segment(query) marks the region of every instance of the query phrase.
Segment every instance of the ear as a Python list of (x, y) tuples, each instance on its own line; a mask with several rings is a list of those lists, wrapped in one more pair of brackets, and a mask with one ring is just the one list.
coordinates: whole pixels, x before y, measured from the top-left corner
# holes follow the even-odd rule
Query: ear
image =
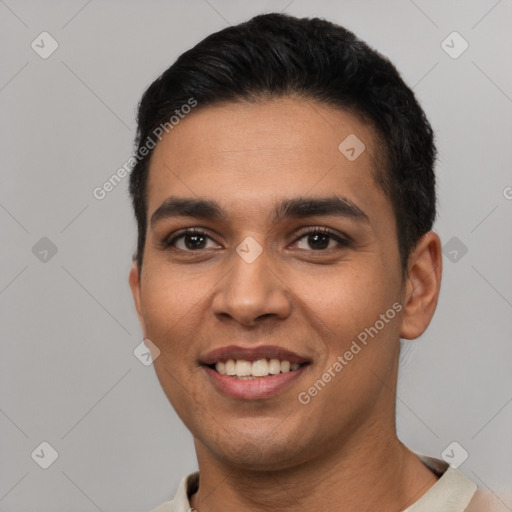
[(143, 337), (146, 338), (146, 330), (144, 320), (142, 313), (141, 298), (141, 277), (139, 272), (137, 263), (136, 259), (134, 259), (131, 266), (129, 276), (129, 284), (131, 289), (135, 307), (139, 320), (143, 333)]
[(428, 326), (434, 314), (437, 305), (440, 289), (442, 270), (442, 248), (439, 236), (431, 230), (421, 237), (409, 259), (403, 303), (404, 309), (401, 328), (400, 337), (407, 339), (415, 339), (422, 335)]

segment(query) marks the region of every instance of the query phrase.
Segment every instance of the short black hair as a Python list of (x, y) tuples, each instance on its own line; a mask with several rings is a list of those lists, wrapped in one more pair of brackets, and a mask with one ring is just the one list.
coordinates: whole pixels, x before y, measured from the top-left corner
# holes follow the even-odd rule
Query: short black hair
[(433, 131), (412, 90), (405, 84), (396, 68), (388, 59), (359, 39), (349, 30), (321, 18), (298, 18), (283, 14), (272, 13), (256, 16), (248, 21), (211, 34), (181, 56), (146, 89), (138, 108), (136, 140), (137, 160), (130, 177), (130, 191), (138, 227), (137, 262), (141, 270), (147, 225), (147, 186), (152, 148), (141, 157), (141, 150), (162, 126), (172, 127), (168, 121), (193, 101), (197, 103), (196, 110), (226, 102), (258, 101), (287, 96), (297, 96), (354, 113), (373, 127), (378, 144), (382, 165), (376, 167), (374, 179), (391, 201), (395, 217), (402, 270), (405, 275), (410, 254), (423, 234), (431, 230), (436, 217), (435, 165), (436, 153)]

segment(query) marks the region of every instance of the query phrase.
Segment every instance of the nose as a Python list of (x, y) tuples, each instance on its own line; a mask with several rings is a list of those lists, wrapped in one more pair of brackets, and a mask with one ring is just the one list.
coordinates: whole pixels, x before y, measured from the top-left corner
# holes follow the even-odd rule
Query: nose
[(280, 275), (276, 264), (272, 264), (271, 257), (265, 250), (253, 262), (245, 261), (238, 253), (233, 253), (231, 269), (222, 280), (212, 303), (212, 308), (215, 315), (220, 318), (229, 318), (245, 326), (255, 326), (266, 318), (284, 319), (290, 314), (292, 294), (288, 285)]

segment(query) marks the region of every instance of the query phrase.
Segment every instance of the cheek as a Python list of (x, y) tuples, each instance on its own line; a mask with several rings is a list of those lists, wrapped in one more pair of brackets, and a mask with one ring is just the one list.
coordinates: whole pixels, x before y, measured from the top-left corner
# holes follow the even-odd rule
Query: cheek
[[(372, 265), (357, 266), (353, 264), (330, 274), (329, 278), (316, 276), (304, 278), (304, 297), (309, 287), (308, 298), (314, 306), (310, 316), (310, 324), (320, 319), (321, 335), (326, 347), (326, 357), (308, 383), (307, 389), (312, 389), (327, 371), (329, 383), (323, 396), (316, 401), (317, 407), (329, 409), (334, 421), (341, 421), (349, 410), (353, 412), (362, 411), (377, 399), (383, 381), (387, 382), (393, 370), (399, 330), (399, 315), (396, 309), (395, 289), (389, 286), (389, 278), (383, 275), (378, 265), (374, 261)], [(337, 414), (332, 412), (332, 403), (337, 404)]]
[(191, 344), (186, 341), (192, 339), (194, 326), (200, 321), (198, 310), (201, 304), (201, 300), (208, 289), (204, 287), (204, 279), (194, 279), (190, 277), (184, 278), (183, 273), (177, 272), (171, 272), (167, 269), (154, 267), (146, 275), (142, 287), (142, 309), (148, 337), (164, 352), (172, 350), (174, 354), (184, 351)]
[[(362, 390), (351, 389), (354, 383), (364, 389), (367, 384), (371, 389), (374, 384), (369, 367), (379, 374), (387, 374), (393, 359), (400, 326), (399, 313), (396, 309), (399, 305), (396, 299), (396, 286), (390, 286), (389, 279), (380, 272), (376, 264), (357, 267), (352, 265), (349, 270), (333, 273), (329, 281), (316, 280), (316, 312), (328, 329), (324, 329), (322, 335), (328, 353), (325, 367), (329, 368), (340, 356), (344, 358), (342, 371), (343, 377), (339, 379), (333, 389), (340, 385), (359, 396)], [(318, 286), (323, 282), (324, 286)]]
[(342, 343), (344, 338), (352, 336), (362, 329), (367, 326), (368, 322), (374, 323), (379, 317), (392, 303), (392, 291), (381, 274), (376, 269), (369, 265), (354, 265), (347, 262), (346, 266), (341, 266), (337, 269), (330, 269), (322, 273), (302, 275), (299, 296), (303, 297), (305, 302), (316, 316), (320, 317), (330, 330), (332, 335), (340, 334), (342, 339), (338, 338), (338, 343)]

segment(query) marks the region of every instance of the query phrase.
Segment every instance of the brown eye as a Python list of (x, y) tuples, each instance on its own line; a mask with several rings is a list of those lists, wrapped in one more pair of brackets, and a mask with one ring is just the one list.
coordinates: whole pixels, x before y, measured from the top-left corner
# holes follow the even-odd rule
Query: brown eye
[[(214, 247), (207, 247), (207, 241), (209, 240), (213, 241), (207, 234), (199, 230), (187, 229), (189, 230), (183, 231), (179, 234), (173, 236), (165, 241), (163, 245), (164, 248), (172, 247), (182, 251), (193, 252)], [(218, 245), (214, 246), (218, 248)]]
[(340, 245), (344, 247), (349, 246), (349, 242), (334, 232), (325, 228), (318, 228), (305, 233), (295, 242), (297, 243), (304, 238), (306, 240), (305, 247), (299, 247), (300, 249), (309, 250), (320, 251), (333, 248)]
[(320, 233), (316, 233), (314, 234), (309, 234), (300, 238), (305, 238), (307, 241), (307, 247), (298, 247), (304, 249), (323, 250), (329, 248), (329, 243), (333, 241), (332, 236)]
[(206, 238), (208, 238), (203, 235), (193, 234), (188, 234), (182, 236), (186, 248), (191, 250), (204, 248)]

